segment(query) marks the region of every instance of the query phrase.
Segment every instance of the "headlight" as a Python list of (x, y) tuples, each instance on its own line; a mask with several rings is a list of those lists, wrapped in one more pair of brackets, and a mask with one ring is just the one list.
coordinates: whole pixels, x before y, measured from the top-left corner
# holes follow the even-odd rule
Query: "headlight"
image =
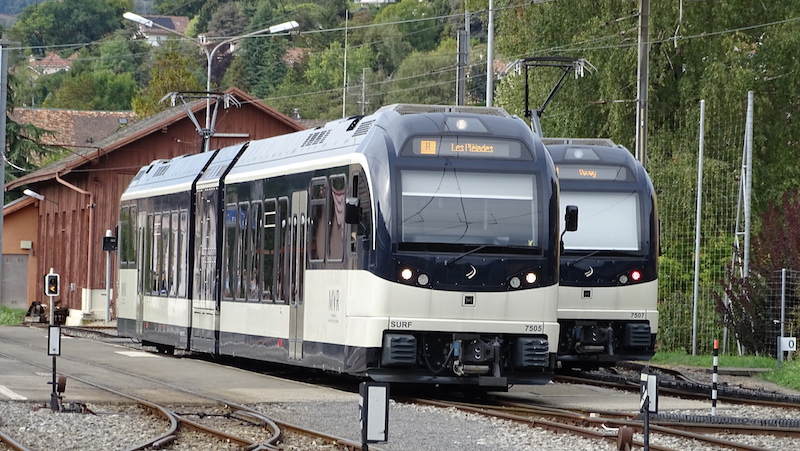
[(521, 284), (521, 280), (516, 276), (515, 276), (511, 278), (509, 282), (511, 287), (515, 289), (519, 288)]
[(404, 268), (401, 272), (401, 275), (402, 279), (407, 281), (411, 279), (413, 276), (413, 272), (412, 270), (408, 268)]
[(419, 275), (417, 279), (418, 284), (424, 286), (428, 285), (429, 281), (429, 277), (427, 276), (428, 275), (423, 273)]
[(529, 284), (533, 284), (536, 282), (537, 278), (536, 274), (532, 272), (530, 272), (525, 275), (526, 282)]

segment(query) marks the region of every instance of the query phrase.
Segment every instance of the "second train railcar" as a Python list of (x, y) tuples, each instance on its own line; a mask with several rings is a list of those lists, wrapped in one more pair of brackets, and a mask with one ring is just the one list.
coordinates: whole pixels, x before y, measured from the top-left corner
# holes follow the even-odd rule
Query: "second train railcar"
[(619, 360), (648, 360), (654, 355), (658, 323), (657, 297), (658, 293), (657, 266), (659, 248), (658, 221), (655, 190), (646, 171), (627, 149), (608, 140), (545, 138), (545, 143), (557, 167), (561, 203), (579, 206), (580, 224), (577, 231), (564, 233), (560, 270), (559, 311), (560, 335), (558, 349), (558, 358), (562, 367), (592, 367), (612, 365)]
[(505, 390), (510, 384), (542, 384), (550, 380), (555, 364), (559, 326), (557, 318), (559, 221), (556, 168), (539, 138), (519, 119), (498, 108), (392, 105), (367, 116), (333, 121), (321, 127), (167, 161), (158, 161), (140, 170), (121, 199), (118, 331), (167, 352), (180, 348), (347, 373), (377, 381), (473, 385)]

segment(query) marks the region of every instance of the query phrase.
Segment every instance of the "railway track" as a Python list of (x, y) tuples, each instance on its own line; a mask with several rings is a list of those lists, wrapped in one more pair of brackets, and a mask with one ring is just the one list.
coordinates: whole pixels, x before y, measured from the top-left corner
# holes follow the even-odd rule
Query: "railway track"
[[(761, 418), (700, 415), (693, 413), (677, 413), (651, 414), (648, 419), (648, 447), (653, 450), (720, 449), (744, 450), (787, 449), (797, 445), (791, 443), (800, 437), (800, 420), (795, 419), (800, 411), (800, 398), (791, 395), (734, 387), (724, 387), (720, 401), (748, 407), (767, 409), (769, 418)], [(544, 407), (535, 403), (509, 400), (507, 394), (500, 397), (491, 397), (479, 404), (448, 400), (432, 400), (408, 398), (404, 401), (455, 409), (525, 424), (563, 434), (571, 434), (600, 442), (613, 442), (616, 449), (644, 448), (644, 417), (638, 412), (619, 412), (578, 409), (559, 409)], [(696, 399), (710, 399), (711, 385), (695, 381), (678, 371), (650, 366), (649, 370), (665, 376), (659, 379), (660, 395)], [(640, 388), (638, 377), (618, 375), (598, 377), (590, 374), (580, 373), (573, 376), (556, 376), (556, 383), (585, 384), (638, 392)], [(642, 366), (632, 366), (632, 371), (641, 372)]]
[[(60, 375), (73, 383), (80, 383), (116, 396), (122, 403), (133, 404), (141, 407), (140, 415), (131, 415), (130, 427), (135, 427), (148, 415), (157, 418), (161, 425), (158, 432), (134, 444), (125, 444), (114, 448), (131, 450), (160, 449), (233, 449), (261, 450), (297, 449), (343, 450), (361, 450), (361, 444), (273, 418), (255, 409), (229, 400), (207, 395), (194, 390), (118, 369), (108, 368), (118, 375), (117, 386), (122, 379), (141, 379), (163, 390), (172, 390), (180, 393), (187, 401), (178, 405), (163, 405), (129, 393), (125, 390), (59, 370)], [(28, 433), (17, 435), (0, 431), (0, 446), (19, 451), (34, 451), (41, 448), (27, 444)], [(81, 364), (93, 363), (62, 355), (59, 359)], [(23, 361), (27, 365), (46, 370), (51, 367), (32, 361)], [(59, 414), (77, 413), (59, 403)], [(17, 357), (0, 352), (0, 357), (21, 361)], [(90, 416), (93, 412), (79, 412)], [(48, 411), (49, 406), (39, 406)], [(105, 449), (92, 447), (82, 449)]]
[[(179, 431), (171, 433), (168, 428), (172, 421), (158, 414), (152, 414), (162, 425), (158, 434), (136, 443), (145, 447), (129, 449), (153, 449), (155, 444), (177, 450), (189, 440), (219, 443), (218, 449), (275, 449), (270, 438), (281, 435), (277, 445), (289, 449), (360, 449), (360, 445), (335, 437), (313, 438), (293, 429), (292, 425), (275, 421), (279, 433), (263, 419), (263, 406), (240, 406), (203, 395), (192, 403), (165, 403), (159, 407), (174, 415)], [(428, 405), (431, 411), (440, 412), (456, 409), (465, 415), (487, 417), (492, 424), (500, 420), (517, 424), (512, 430), (539, 434), (546, 441), (549, 436), (553, 447), (536, 447), (540, 449), (568, 449), (555, 444), (565, 435), (578, 436), (596, 443), (591, 449), (634, 449), (643, 447), (643, 423), (637, 412), (608, 412), (595, 409), (552, 409), (515, 397), (513, 392), (484, 398), (477, 404), (450, 400), (397, 398), (397, 402), (412, 403), (424, 411)], [(726, 449), (743, 450), (790, 449), (795, 446), (800, 433), (796, 424), (763, 419), (750, 423), (744, 421), (749, 414), (734, 418), (719, 417), (711, 418), (707, 415), (690, 415), (684, 412), (668, 412), (650, 417), (650, 448), (656, 450), (709, 450)], [(788, 411), (782, 416), (797, 417), (798, 405), (773, 405), (768, 403), (761, 408)], [(611, 382), (613, 388), (638, 391), (638, 382)], [(234, 437), (214, 436), (202, 427), (229, 432)], [(557, 381), (563, 384), (585, 384), (584, 378)], [(697, 383), (680, 374), (674, 374), (670, 379)], [(739, 399), (737, 405), (750, 406), (756, 402)], [(475, 423), (471, 418), (458, 427), (468, 428)], [(68, 332), (82, 337), (90, 332), (76, 330)], [(108, 335), (111, 341), (119, 343), (113, 335)], [(7, 444), (5, 449), (21, 449)], [(402, 408), (393, 407), (394, 415)], [(591, 384), (608, 384), (601, 380)], [(308, 439), (316, 442), (310, 448)], [(77, 377), (69, 376), (71, 381), (77, 381)], [(293, 445), (295, 438), (301, 445)], [(443, 447), (438, 449), (464, 449)]]
[[(633, 392), (638, 392), (640, 388), (639, 376), (646, 367), (650, 372), (658, 375), (659, 393), (666, 395), (688, 399), (711, 400), (712, 384), (699, 382), (677, 370), (651, 365), (638, 364), (627, 362), (621, 367), (625, 371), (589, 372), (576, 372), (572, 374), (559, 374), (554, 378), (554, 382), (588, 384)], [(746, 404), (773, 407), (800, 408), (800, 396), (784, 393), (728, 385), (723, 383), (718, 385), (717, 401), (734, 404)]]
[[(454, 409), (499, 419), (521, 423), (561, 434), (571, 434), (599, 442), (612, 442), (616, 449), (644, 448), (644, 423), (637, 414), (631, 414), (607, 412), (602, 414), (566, 409), (555, 409), (521, 403), (496, 400), (490, 404), (478, 404), (450, 401), (409, 398), (404, 401)], [(654, 418), (649, 421), (649, 449), (661, 451), (676, 451), (690, 449), (727, 449), (739, 451), (762, 451), (766, 449), (787, 449), (782, 447), (770, 448), (761, 443), (755, 444), (742, 442), (742, 437), (760, 436), (765, 437), (777, 437), (793, 439), (800, 437), (800, 428), (763, 425), (758, 426), (718, 424), (700, 421), (677, 421)]]

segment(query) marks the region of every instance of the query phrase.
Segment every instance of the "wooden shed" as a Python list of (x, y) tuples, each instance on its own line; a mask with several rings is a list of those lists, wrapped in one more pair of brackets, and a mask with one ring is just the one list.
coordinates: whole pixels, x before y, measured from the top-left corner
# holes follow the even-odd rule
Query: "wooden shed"
[[(60, 275), (60, 295), (54, 300), (71, 311), (66, 324), (77, 324), (95, 319), (104, 319), (108, 311), (113, 317), (116, 253), (103, 250), (103, 238), (110, 230), (113, 235), (118, 221), (119, 198), (140, 167), (158, 159), (168, 159), (181, 155), (202, 151), (203, 141), (195, 123), (205, 124), (206, 100), (196, 100), (135, 122), (91, 146), (78, 147), (66, 158), (6, 184), (6, 191), (30, 189), (37, 194), (37, 201), (26, 205), (37, 210), (37, 230), (32, 245), (36, 256), (34, 273), (28, 275), (33, 292), (29, 292), (28, 305), (34, 301), (47, 302), (43, 286), (44, 276), (51, 268)], [(236, 88), (225, 91), (239, 101), (227, 108), (220, 105), (214, 126), (215, 133), (209, 147), (214, 149), (246, 141), (274, 136), (304, 129), (303, 125)], [(14, 235), (14, 221), (4, 225), (4, 236)], [(112, 265), (111, 280), (107, 277), (107, 257)], [(107, 286), (112, 288), (110, 300), (106, 296)], [(211, 102), (212, 115), (216, 104)]]

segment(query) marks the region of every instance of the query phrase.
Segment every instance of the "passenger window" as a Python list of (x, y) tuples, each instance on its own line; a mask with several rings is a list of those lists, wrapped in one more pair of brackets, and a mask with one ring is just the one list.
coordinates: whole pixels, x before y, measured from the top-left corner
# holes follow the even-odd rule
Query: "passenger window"
[(276, 263), (278, 256), (276, 249), (276, 234), (278, 229), (276, 227), (277, 207), (275, 199), (269, 199), (264, 202), (264, 208), (262, 224), (262, 237), (263, 243), (261, 247), (261, 269), (262, 291), (261, 300), (264, 302), (272, 302), (275, 300), (274, 295), (274, 288)]
[(308, 227), (309, 239), (309, 257), (310, 261), (323, 261), (325, 256), (326, 232), (327, 228), (326, 205), (328, 198), (328, 190), (327, 179), (323, 178), (312, 179), (311, 185), (310, 204), (310, 214)]
[(330, 177), (330, 196), (328, 214), (328, 244), (327, 261), (342, 261), (344, 254), (345, 207), (346, 195), (346, 188), (345, 190), (346, 179), (344, 175), (336, 175)]
[(278, 209), (277, 220), (278, 230), (276, 230), (276, 238), (280, 240), (278, 248), (277, 273), (275, 284), (277, 288), (277, 292), (275, 298), (276, 302), (286, 304), (288, 303), (288, 282), (289, 266), (287, 245), (291, 228), (289, 214), (289, 201), (287, 197), (281, 197), (278, 201)]

